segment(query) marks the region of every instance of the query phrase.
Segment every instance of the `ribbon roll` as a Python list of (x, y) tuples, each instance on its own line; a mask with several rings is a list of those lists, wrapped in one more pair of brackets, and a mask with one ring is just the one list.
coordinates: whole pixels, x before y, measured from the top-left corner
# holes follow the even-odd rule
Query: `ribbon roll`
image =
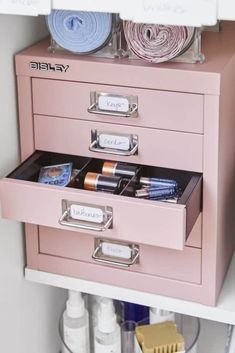
[(75, 53), (86, 54), (98, 51), (106, 45), (111, 36), (112, 30), (112, 15), (107, 13), (75, 11), (54, 10), (47, 18), (47, 22), (50, 33), (58, 45), (65, 49)]
[(127, 20), (124, 24), (124, 33), (129, 49), (139, 58), (152, 63), (159, 63), (168, 61), (184, 53), (189, 48), (193, 41), (195, 36), (195, 28), (182, 26), (170, 26), (151, 24), (137, 24)]

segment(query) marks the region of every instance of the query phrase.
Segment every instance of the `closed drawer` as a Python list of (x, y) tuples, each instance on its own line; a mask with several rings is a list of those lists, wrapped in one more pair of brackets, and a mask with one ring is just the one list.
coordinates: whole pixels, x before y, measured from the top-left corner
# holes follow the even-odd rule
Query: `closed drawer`
[[(87, 171), (99, 172), (104, 160), (87, 160), (87, 158), (43, 152), (36, 152), (11, 174), (0, 182), (0, 193), (2, 216), (9, 219), (67, 230), (76, 231), (83, 229), (85, 233), (97, 236), (102, 232), (106, 237), (127, 241), (179, 250), (183, 250), (187, 239), (201, 211), (201, 190), (202, 178), (200, 174), (190, 172), (164, 169), (163, 168), (143, 167), (142, 175), (147, 177), (174, 178), (183, 192), (177, 204), (163, 202), (138, 199), (132, 196), (131, 189), (135, 182), (129, 182), (118, 195), (109, 194), (101, 192), (88, 191), (83, 189), (83, 179)], [(77, 188), (61, 187), (37, 183), (39, 173), (42, 166), (59, 164), (71, 161), (75, 169), (80, 169), (79, 182)], [(76, 209), (79, 218), (71, 216), (71, 208)], [(81, 212), (88, 214), (86, 222), (82, 221)], [(93, 220), (98, 216), (98, 221)]]
[[(146, 127), (196, 133), (203, 134), (203, 95), (142, 89), (127, 87), (119, 87), (96, 84), (92, 84), (41, 79), (32, 79), (33, 99), (33, 110), (35, 114), (43, 115), (47, 115), (77, 119), (93, 120), (97, 121)], [(132, 114), (128, 117), (117, 116), (122, 115), (123, 109), (127, 103), (128, 97), (134, 97), (137, 101), (137, 114)], [(99, 112), (92, 114), (88, 112), (88, 108), (95, 102), (91, 99), (91, 94), (95, 92), (99, 94), (104, 92), (109, 96), (106, 100), (98, 101), (95, 110)], [(102, 114), (102, 109), (105, 110), (106, 115)], [(107, 111), (107, 109), (114, 109), (114, 111)], [(120, 113), (115, 115), (115, 111)]]
[[(142, 273), (194, 283), (201, 283), (201, 250), (193, 248), (187, 247), (182, 251), (178, 251), (139, 244), (138, 247), (139, 257), (137, 262), (129, 267), (119, 266), (111, 263), (117, 259), (111, 256), (106, 256), (107, 263), (101, 265), (106, 266), (112, 266), (117, 269), (120, 268), (126, 268), (126, 271)], [(45, 227), (39, 227), (39, 250), (40, 254), (44, 254), (91, 263), (98, 263), (91, 257), (96, 247), (96, 239), (92, 236), (88, 236), (86, 234), (71, 232)], [(116, 251), (115, 249), (116, 243), (111, 240), (102, 239), (103, 243), (110, 245), (111, 251)], [(124, 243), (120, 243), (121, 247), (124, 247), (123, 256), (128, 256), (125, 251), (129, 244)], [(121, 256), (119, 251), (119, 261), (122, 261)], [(96, 281), (100, 281), (101, 279), (96, 278)]]
[[(104, 158), (104, 153), (109, 158), (122, 161), (139, 164), (144, 164), (169, 168), (200, 172), (203, 170), (203, 135), (177, 132), (153, 129), (103, 123), (52, 117), (35, 115), (34, 119), (35, 143), (35, 149), (77, 155), (82, 155), (90, 157)], [(136, 139), (137, 149), (135, 153), (125, 151), (125, 136), (132, 136)], [(115, 136), (115, 138), (106, 139), (102, 145), (111, 148), (94, 148), (90, 150), (91, 144), (95, 142), (96, 134), (104, 137)], [(114, 147), (124, 140), (124, 149), (116, 152)]]

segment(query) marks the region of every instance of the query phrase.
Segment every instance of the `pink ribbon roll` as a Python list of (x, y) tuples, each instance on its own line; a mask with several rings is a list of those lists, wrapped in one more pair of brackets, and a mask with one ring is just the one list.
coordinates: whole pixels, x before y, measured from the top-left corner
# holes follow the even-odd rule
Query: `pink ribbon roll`
[(124, 24), (124, 33), (129, 49), (139, 58), (152, 63), (159, 63), (168, 61), (184, 53), (190, 46), (194, 40), (195, 32), (195, 28), (183, 26), (169, 26), (153, 24), (137, 24), (127, 20)]

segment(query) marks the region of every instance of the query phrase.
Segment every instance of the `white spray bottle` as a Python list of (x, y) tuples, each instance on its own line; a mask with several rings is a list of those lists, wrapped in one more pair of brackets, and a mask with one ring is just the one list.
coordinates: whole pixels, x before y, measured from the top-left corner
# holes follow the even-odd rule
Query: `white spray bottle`
[(115, 312), (115, 310), (112, 299), (104, 298), (100, 302), (98, 312), (97, 322), (97, 326), (95, 327), (94, 348), (95, 353), (121, 353), (121, 340), (120, 327), (117, 322), (117, 318)]
[[(89, 340), (89, 321), (88, 312), (85, 306), (84, 300), (81, 293), (75, 291), (69, 290), (69, 297), (66, 303), (66, 309), (63, 314), (63, 327), (64, 341), (67, 347), (74, 353), (90, 353)], [(63, 347), (63, 353), (70, 353), (66, 347)]]

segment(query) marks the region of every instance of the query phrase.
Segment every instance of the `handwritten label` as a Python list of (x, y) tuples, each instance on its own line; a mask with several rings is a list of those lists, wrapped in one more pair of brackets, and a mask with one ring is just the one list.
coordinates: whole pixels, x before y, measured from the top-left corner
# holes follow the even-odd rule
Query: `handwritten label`
[(178, 25), (198, 26), (205, 25), (215, 25), (217, 21), (217, 1), (215, 0), (142, 0), (135, 0), (135, 7), (134, 11), (130, 10), (127, 3), (121, 11), (121, 17), (124, 19), (131, 19), (137, 22)]
[(103, 254), (108, 256), (121, 258), (126, 259), (130, 259), (131, 257), (131, 251), (130, 247), (122, 245), (111, 243), (103, 242), (102, 245), (102, 250)]
[(105, 96), (99, 96), (98, 101), (98, 106), (100, 110), (109, 111), (121, 112), (126, 113), (129, 111), (129, 103), (128, 99), (123, 97)]
[(108, 148), (126, 151), (130, 150), (130, 137), (114, 135), (104, 134), (103, 133), (99, 135), (99, 143), (100, 147), (104, 148)]
[(85, 221), (95, 223), (99, 223), (99, 224), (103, 222), (104, 216), (102, 209), (90, 207), (81, 205), (77, 205), (73, 204), (70, 208), (70, 214), (71, 218), (82, 221)]
[(50, 13), (51, 9), (51, 0), (0, 0), (0, 13), (14, 14), (31, 15), (36, 15), (34, 16), (41, 14), (46, 15)]

